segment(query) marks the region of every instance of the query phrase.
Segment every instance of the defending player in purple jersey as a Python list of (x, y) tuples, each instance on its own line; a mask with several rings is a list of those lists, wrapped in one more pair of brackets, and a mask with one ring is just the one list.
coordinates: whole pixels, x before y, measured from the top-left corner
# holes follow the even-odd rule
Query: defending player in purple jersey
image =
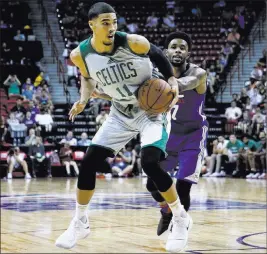
[[(179, 89), (180, 99), (178, 102), (167, 115), (168, 120), (171, 121), (170, 130), (170, 134), (166, 150), (168, 154), (167, 158), (161, 162), (162, 168), (169, 171), (179, 165), (179, 169), (176, 175), (177, 180), (176, 187), (180, 200), (186, 211), (188, 211), (190, 206), (190, 191), (192, 184), (198, 182), (202, 162), (206, 145), (208, 126), (203, 110), (205, 100), (206, 86), (206, 71), (196, 65), (188, 62), (192, 45), (191, 39), (187, 34), (180, 32), (174, 32), (167, 37), (165, 43), (166, 55), (172, 64), (175, 77), (176, 77), (179, 84)], [(152, 181), (148, 177), (147, 188), (153, 197), (162, 207), (161, 212), (162, 216), (159, 223), (157, 234), (160, 235), (167, 230), (172, 218), (171, 212), (167, 204), (160, 194)]]

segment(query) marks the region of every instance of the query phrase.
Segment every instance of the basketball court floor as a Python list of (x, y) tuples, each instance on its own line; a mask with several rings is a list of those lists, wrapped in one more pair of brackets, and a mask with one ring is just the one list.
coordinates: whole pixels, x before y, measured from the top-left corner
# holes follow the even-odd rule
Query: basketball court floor
[[(1, 180), (1, 253), (120, 253), (165, 252), (164, 246), (165, 241), (156, 237), (156, 230), (159, 217), (159, 209), (145, 189), (146, 178), (120, 179), (116, 178), (111, 180), (97, 179), (97, 190), (90, 206), (90, 217), (91, 235), (86, 239), (82, 240), (71, 250), (58, 249), (54, 244), (56, 238), (67, 228), (74, 213), (75, 205), (75, 190), (77, 178), (56, 178), (52, 179), (34, 179), (30, 180), (18, 179), (7, 181)], [(199, 184), (192, 189), (192, 203), (190, 213), (193, 217), (194, 223), (185, 253), (266, 253), (266, 180), (224, 179), (209, 178), (200, 180)]]

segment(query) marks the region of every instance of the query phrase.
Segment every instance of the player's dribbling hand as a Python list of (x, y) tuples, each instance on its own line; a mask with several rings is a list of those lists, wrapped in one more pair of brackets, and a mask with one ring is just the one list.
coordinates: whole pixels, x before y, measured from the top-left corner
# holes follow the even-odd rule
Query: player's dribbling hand
[(70, 119), (73, 123), (75, 118), (75, 117), (83, 111), (86, 105), (86, 103), (82, 103), (79, 101), (78, 101), (74, 103), (69, 113), (69, 121)]

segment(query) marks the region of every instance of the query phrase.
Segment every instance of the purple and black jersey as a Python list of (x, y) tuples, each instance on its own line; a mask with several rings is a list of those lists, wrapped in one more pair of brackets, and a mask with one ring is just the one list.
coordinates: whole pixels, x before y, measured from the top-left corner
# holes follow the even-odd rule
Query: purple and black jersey
[[(168, 122), (171, 122), (170, 129), (170, 134), (166, 149), (168, 156), (161, 164), (162, 168), (168, 171), (172, 170), (179, 164), (179, 170), (176, 175), (176, 178), (194, 183), (198, 182), (200, 172), (205, 149), (208, 130), (208, 123), (204, 114), (203, 110), (205, 99), (205, 94), (198, 94), (196, 90), (188, 90), (180, 93), (181, 97), (178, 102), (167, 115)], [(199, 66), (192, 64), (188, 64), (186, 71), (182, 74), (180, 78), (188, 76), (196, 76), (198, 71)]]
[[(177, 103), (172, 109), (170, 113), (169, 118), (171, 118), (172, 133), (177, 133), (186, 134), (194, 131), (204, 126), (208, 126), (208, 122), (206, 121), (206, 117), (203, 111), (205, 100), (205, 94), (198, 94), (196, 90), (189, 90), (182, 92), (179, 94), (181, 97)], [(181, 76), (181, 78), (187, 76), (192, 76), (196, 75), (197, 69), (201, 68), (194, 64), (189, 64), (186, 70)]]

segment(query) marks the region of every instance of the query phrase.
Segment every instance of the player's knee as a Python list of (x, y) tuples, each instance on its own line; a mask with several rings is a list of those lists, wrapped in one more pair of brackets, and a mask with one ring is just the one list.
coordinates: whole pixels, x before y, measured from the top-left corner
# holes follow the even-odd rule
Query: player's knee
[(149, 147), (146, 147), (142, 149), (141, 154), (141, 165), (146, 174), (149, 176), (150, 171), (151, 171), (156, 167), (154, 166), (158, 166), (160, 161), (161, 155), (161, 150), (155, 147), (151, 147), (153, 146)]
[(81, 168), (93, 168), (98, 166), (98, 164), (102, 163), (108, 157), (112, 157), (112, 151), (106, 148), (95, 146), (90, 146), (86, 153), (86, 154), (81, 162)]
[(149, 176), (147, 179), (147, 182), (146, 187), (149, 192), (151, 192), (158, 191), (156, 186), (153, 181)]
[(78, 188), (81, 190), (93, 190), (95, 187), (95, 177), (97, 169), (103, 167), (104, 162), (105, 164), (105, 159), (108, 157), (112, 157), (112, 151), (106, 148), (95, 146), (90, 146), (86, 153), (85, 157), (84, 158), (81, 163), (80, 174), (79, 172), (78, 181)]

